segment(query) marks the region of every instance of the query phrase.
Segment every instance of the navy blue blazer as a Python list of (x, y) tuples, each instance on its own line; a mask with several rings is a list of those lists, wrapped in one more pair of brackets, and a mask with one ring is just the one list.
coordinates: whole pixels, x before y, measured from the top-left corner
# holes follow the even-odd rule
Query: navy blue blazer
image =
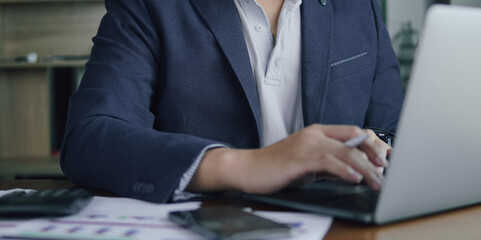
[[(158, 202), (169, 201), (181, 177), (205, 146), (215, 143), (223, 143), (236, 148), (259, 148), (261, 139), (261, 116), (255, 82), (238, 14), (233, 0), (106, 0), (107, 13), (102, 20), (98, 33), (93, 39), (94, 45), (79, 89), (70, 99), (67, 127), (61, 153), (61, 166), (67, 177), (77, 184), (109, 190), (120, 195)], [(403, 99), (398, 65), (376, 0), (331, 0), (323, 7), (318, 0), (304, 0), (301, 6), (302, 24), (302, 104), (305, 126), (315, 123), (332, 124), (351, 124), (366, 128), (374, 127), (395, 131)]]

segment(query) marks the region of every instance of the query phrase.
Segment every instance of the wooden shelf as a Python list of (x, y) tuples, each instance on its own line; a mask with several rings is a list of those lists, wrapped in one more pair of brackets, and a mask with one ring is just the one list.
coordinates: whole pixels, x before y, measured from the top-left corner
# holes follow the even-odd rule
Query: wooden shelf
[(2, 166), (0, 169), (0, 179), (12, 179), (16, 176), (63, 176), (60, 166), (60, 161), (58, 156), (48, 156), (46, 157), (16, 157), (0, 158), (0, 165)]
[[(58, 150), (63, 138), (68, 106), (68, 99), (80, 82), (87, 59), (82, 57), (89, 55), (93, 45), (92, 39), (95, 35), (102, 18), (106, 13), (104, 0), (0, 0), (0, 60), (0, 118), (0, 179), (11, 179), (15, 177), (23, 177), (62, 176), (58, 157), (51, 156), (52, 152)], [(7, 59), (14, 59), (19, 56), (23, 56), (34, 51), (38, 56), (39, 62), (34, 63), (7, 61)], [(47, 59), (47, 56), (63, 56), (64, 58)]]
[(45, 68), (64, 67), (84, 67), (87, 61), (85, 60), (77, 60), (75, 61), (58, 61), (40, 62), (36, 63), (18, 62), (0, 63), (0, 69), (41, 69)]

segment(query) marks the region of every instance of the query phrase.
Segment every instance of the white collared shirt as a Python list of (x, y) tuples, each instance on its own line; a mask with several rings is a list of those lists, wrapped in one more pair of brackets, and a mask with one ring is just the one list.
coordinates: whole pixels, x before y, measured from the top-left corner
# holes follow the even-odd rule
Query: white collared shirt
[(262, 130), (263, 136), (262, 147), (268, 146), (303, 128), (302, 106), (301, 99), (301, 75), (300, 71), (301, 61), (301, 17), (300, 6), (303, 0), (285, 0), (278, 20), (277, 39), (274, 39), (268, 18), (263, 9), (255, 0), (234, 0), (239, 14), (257, 88), (262, 118)]
[[(268, 18), (263, 9), (255, 0), (234, 0), (242, 23), (243, 31), (257, 88), (262, 117), (262, 129), (263, 133), (262, 146), (268, 146), (303, 128), (303, 122), (301, 96), (301, 25), (300, 6), (303, 0), (285, 0), (278, 20), (277, 39), (274, 40)], [(179, 185), (172, 196), (174, 201), (184, 200), (200, 195), (185, 191), (207, 150), (218, 147), (227, 147), (219, 144), (214, 144), (205, 147), (188, 170), (183, 175)]]

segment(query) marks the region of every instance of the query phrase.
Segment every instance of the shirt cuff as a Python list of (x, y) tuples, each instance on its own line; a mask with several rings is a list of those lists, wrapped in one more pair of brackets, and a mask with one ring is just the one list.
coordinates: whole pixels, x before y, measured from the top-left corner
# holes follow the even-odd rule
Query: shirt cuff
[(212, 144), (207, 146), (206, 146), (196, 158), (192, 165), (190, 167), (183, 175), (180, 180), (179, 186), (177, 188), (174, 192), (173, 196), (172, 198), (174, 202), (187, 200), (191, 198), (200, 196), (203, 194), (197, 193), (193, 193), (185, 191), (196, 171), (201, 162), (202, 159), (207, 151), (214, 148), (224, 147), (228, 147), (228, 146), (221, 144)]

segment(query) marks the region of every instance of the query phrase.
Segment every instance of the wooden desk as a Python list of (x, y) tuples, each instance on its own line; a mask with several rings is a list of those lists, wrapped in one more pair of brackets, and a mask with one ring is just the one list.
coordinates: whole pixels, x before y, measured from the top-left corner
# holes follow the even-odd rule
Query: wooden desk
[[(384, 226), (371, 226), (335, 219), (333, 224), (325, 239), (328, 240), (375, 240), (420, 239), (427, 240), (431, 239), (435, 240), (470, 239), (477, 240), (481, 239), (481, 205), (470, 207), (426, 217)], [(72, 188), (76, 186), (67, 180), (15, 180), (11, 181), (0, 181), (0, 190), (16, 188), (47, 189)], [(108, 193), (98, 192), (101, 195), (113, 195)]]

